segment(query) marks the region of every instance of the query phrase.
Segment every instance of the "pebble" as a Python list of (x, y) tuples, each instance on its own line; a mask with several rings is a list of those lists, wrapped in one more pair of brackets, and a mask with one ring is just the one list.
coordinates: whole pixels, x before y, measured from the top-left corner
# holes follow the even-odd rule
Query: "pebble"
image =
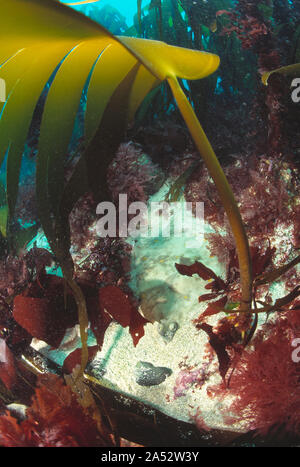
[(168, 368), (164, 367), (156, 367), (152, 364), (148, 362), (141, 361), (137, 363), (135, 370), (135, 378), (137, 383), (141, 386), (151, 386), (158, 385), (165, 381), (166, 378), (172, 374), (172, 370)]
[(160, 335), (161, 335), (166, 343), (167, 343), (171, 342), (173, 338), (179, 327), (178, 323), (174, 321), (175, 322), (163, 322), (163, 321), (159, 323), (158, 331)]

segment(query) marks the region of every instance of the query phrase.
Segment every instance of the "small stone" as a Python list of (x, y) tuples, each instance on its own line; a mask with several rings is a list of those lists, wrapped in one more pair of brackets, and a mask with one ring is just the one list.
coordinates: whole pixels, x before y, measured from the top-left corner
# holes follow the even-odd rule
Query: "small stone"
[(141, 386), (146, 386), (150, 387), (151, 386), (158, 385), (165, 381), (166, 378), (172, 374), (172, 370), (168, 368), (164, 367), (156, 367), (152, 364), (148, 362), (141, 361), (137, 363), (135, 370), (135, 376), (137, 384)]
[(107, 363), (104, 359), (97, 357), (92, 361), (92, 362), (88, 364), (87, 369), (94, 377), (101, 379), (106, 373), (106, 369), (105, 367)]
[(159, 334), (162, 336), (166, 343), (167, 343), (171, 342), (173, 338), (179, 327), (178, 323), (176, 322), (167, 322), (161, 321), (163, 322), (160, 322), (158, 329)]

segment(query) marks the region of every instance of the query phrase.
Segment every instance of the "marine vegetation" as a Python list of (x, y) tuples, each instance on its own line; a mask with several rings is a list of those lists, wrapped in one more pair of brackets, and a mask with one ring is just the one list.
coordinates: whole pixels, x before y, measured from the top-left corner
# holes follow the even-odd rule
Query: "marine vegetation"
[[(8, 227), (14, 214), (22, 154), (34, 109), (43, 90), (44, 77), (53, 73), (51, 86), (48, 91), (40, 129), (36, 167), (36, 189), (39, 218), (52, 250), (62, 268), (64, 277), (75, 296), (78, 306), (83, 351), (82, 367), (87, 362), (86, 331), (88, 324), (85, 301), (82, 292), (72, 278), (72, 261), (69, 252), (68, 216), (74, 204), (87, 190), (86, 179), (97, 200), (105, 193), (105, 183), (99, 184), (99, 173), (104, 179), (105, 169), (111, 157), (111, 152), (118, 142), (126, 125), (147, 93), (160, 81), (167, 80), (193, 138), (214, 180), (228, 216), (236, 239), (241, 272), (242, 290), (241, 309), (248, 309), (251, 301), (251, 272), (247, 241), (239, 212), (229, 185), (213, 150), (176, 78), (188, 79), (203, 78), (217, 68), (219, 61), (216, 55), (182, 49), (173, 49), (160, 43), (128, 38), (116, 39), (101, 27), (52, 2), (33, 2), (31, 7), (36, 9), (36, 15), (31, 15), (29, 6), (11, 2), (8, 6), (3, 5), (3, 13), (15, 26), (2, 27), (1, 33), (6, 45), (2, 47), (2, 77), (6, 80), (9, 97), (2, 114), (2, 158), (7, 152), (7, 181)], [(85, 140), (86, 148), (65, 187), (64, 180), (64, 158), (72, 132), (73, 125), (82, 92), (88, 78), (87, 110), (85, 120)], [(48, 28), (43, 34), (50, 38), (49, 54), (53, 54), (51, 62), (46, 56), (45, 48), (41, 42), (41, 22), (49, 9), (53, 13), (52, 29)], [(55, 118), (58, 103), (66, 83), (66, 77), (72, 77), (73, 93), (70, 88), (68, 97), (63, 99), (64, 106), (60, 118)], [(65, 41), (55, 39), (66, 15), (72, 15), (74, 26), (63, 32)], [(107, 57), (107, 78), (96, 73)], [(101, 142), (103, 154), (95, 156), (96, 141)], [(26, 94), (26, 109), (17, 94), (22, 92)], [(20, 31), (20, 23), (24, 24), (23, 12), (28, 19), (25, 30)], [(109, 63), (121, 59), (117, 72)], [(35, 57), (35, 64), (28, 69), (30, 54)], [(34, 67), (38, 67), (39, 80), (33, 80)], [(51, 38), (58, 47), (58, 52), (52, 53)], [(118, 106), (118, 125), (115, 121), (114, 104)], [(92, 37), (94, 41), (77, 42), (84, 37)], [(17, 81), (22, 68), (25, 73), (23, 80)], [(16, 117), (22, 119), (20, 125), (15, 125)], [(114, 121), (113, 129), (109, 131), (112, 117)], [(116, 126), (119, 133), (119, 139), (115, 131)], [(72, 70), (77, 70), (75, 79)], [(81, 62), (80, 74), (77, 68)], [(88, 76), (92, 67), (93, 75)], [(98, 93), (99, 85), (103, 94)], [(124, 68), (120, 66), (124, 59)], [(84, 76), (84, 64), (87, 70)], [(82, 21), (82, 32), (79, 27)]]
[[(282, 1), (222, 0), (203, 1), (181, 0), (137, 0), (137, 13), (130, 29), (119, 11), (101, 6), (93, 9), (90, 1), (61, 3), (57, 0), (0, 0), (0, 78), (5, 80), (7, 97), (0, 107), (0, 444), (4, 446), (102, 446), (125, 445), (119, 425), (134, 424), (146, 415), (137, 405), (133, 420), (118, 419), (118, 395), (110, 388), (99, 388), (93, 377), (84, 371), (103, 344), (106, 331), (113, 321), (128, 329), (134, 346), (138, 344), (150, 319), (139, 313), (139, 300), (129, 287), (131, 247), (121, 239), (97, 239), (89, 244), (97, 203), (127, 192), (130, 201), (146, 200), (159, 189), (168, 175), (173, 180), (166, 198), (174, 202), (182, 196), (188, 201), (205, 200), (206, 219), (215, 231), (206, 235), (211, 256), (216, 256), (225, 271), (222, 277), (200, 260), (188, 265), (178, 261), (174, 267), (181, 276), (196, 276), (207, 284), (198, 301), (206, 307), (193, 322), (196, 329), (208, 336), (207, 363), (204, 369), (182, 368), (173, 392), (178, 399), (193, 385), (202, 387), (208, 380), (215, 356), (222, 382), (207, 389), (210, 396), (223, 401), (228, 393), (237, 396), (230, 408), (231, 417), (241, 412), (250, 435), (245, 440), (299, 438), (299, 372), (289, 353), (290, 342), (299, 336), (299, 221), (299, 131), (294, 122), (300, 111), (285, 96), (289, 78), (299, 72), (300, 47), (299, 2)], [(34, 338), (46, 342), (52, 349), (77, 347), (58, 368), (47, 360), (42, 365), (29, 345)], [(129, 439), (148, 445), (160, 438), (160, 423), (165, 436), (179, 436), (157, 410), (158, 426), (140, 435), (138, 428)], [(200, 445), (207, 445), (207, 427), (200, 411), (194, 419), (200, 431), (195, 434), (191, 426), (179, 425)], [(216, 430), (209, 444), (225, 444), (226, 432)], [(284, 281), (285, 293), (273, 299), (272, 285)], [(28, 242), (37, 241), (37, 232), (49, 243), (28, 249)], [(67, 6), (86, 4), (89, 18)], [(15, 400), (24, 407), (23, 413), (7, 409)], [(98, 345), (88, 347), (88, 329), (93, 333)], [(54, 373), (39, 375), (44, 364)], [(282, 234), (283, 229), (290, 231), (290, 243)], [(257, 328), (262, 312), (268, 319)], [(215, 326), (209, 320), (223, 313)], [(232, 438), (238, 444), (244, 444), (235, 432)], [(80, 420), (80, 432), (73, 420)]]

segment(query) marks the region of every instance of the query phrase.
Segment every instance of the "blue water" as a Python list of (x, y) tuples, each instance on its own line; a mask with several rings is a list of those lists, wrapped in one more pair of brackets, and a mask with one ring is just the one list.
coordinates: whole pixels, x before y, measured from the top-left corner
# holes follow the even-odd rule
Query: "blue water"
[[(73, 8), (83, 13), (88, 15), (88, 11), (93, 7), (100, 8), (106, 5), (109, 5), (113, 7), (118, 9), (121, 14), (126, 18), (127, 25), (130, 27), (133, 23), (133, 18), (136, 13), (137, 9), (137, 0), (112, 0), (108, 1), (104, 0), (100, 0), (94, 4), (90, 4), (78, 6), (74, 6)], [(150, 2), (145, 0), (144, 4), (146, 5)], [(66, 0), (65, 1), (61, 3), (66, 3)]]

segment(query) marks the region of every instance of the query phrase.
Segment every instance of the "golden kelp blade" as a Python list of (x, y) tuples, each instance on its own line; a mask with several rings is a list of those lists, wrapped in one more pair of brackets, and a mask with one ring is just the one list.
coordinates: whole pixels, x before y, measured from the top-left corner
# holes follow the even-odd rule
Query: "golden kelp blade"
[(262, 77), (262, 81), (264, 85), (268, 85), (268, 80), (271, 75), (275, 73), (284, 74), (282, 75), (291, 76), (295, 76), (299, 75), (300, 71), (300, 63), (290, 65), (286, 66), (264, 73)]
[(69, 40), (78, 43), (83, 40), (93, 37), (102, 37), (110, 35), (106, 30), (79, 13), (53, 0), (11, 0), (8, 2), (0, 0), (1, 21), (0, 38), (1, 43), (0, 54), (0, 65), (18, 51), (27, 47), (51, 41), (60, 42), (64, 40)]
[[(49, 144), (56, 147), (48, 147), (48, 153), (56, 153), (56, 162), (65, 155), (72, 125), (75, 117), (74, 107), (84, 79), (86, 80), (92, 64), (87, 61), (85, 50), (92, 50), (94, 62), (107, 45), (115, 51), (107, 50), (96, 65), (102, 71), (88, 95), (86, 127), (87, 137), (92, 136), (100, 123), (104, 109), (113, 92), (112, 82), (116, 86), (124, 76), (123, 62), (127, 64), (139, 58), (141, 69), (133, 87), (129, 104), (129, 118), (132, 118), (139, 104), (155, 84), (156, 80), (172, 75), (193, 79), (205, 76), (216, 69), (220, 60), (215, 55), (168, 46), (160, 42), (123, 38), (115, 38), (102, 27), (70, 9), (51, 0), (12, 0), (8, 1), (0, 0), (0, 4), (3, 22), (0, 32), (0, 54), (1, 72), (6, 82), (9, 101), (6, 106), (0, 128), (0, 159), (11, 143), (9, 158), (8, 171), (9, 184), (8, 199), (10, 209), (13, 213), (17, 192), (17, 184), (13, 174), (18, 175), (21, 156), (36, 103), (50, 75), (58, 64), (63, 63), (52, 86), (47, 101), (41, 131), (40, 153), (43, 154), (43, 147)], [(114, 61), (110, 60), (108, 71), (103, 70), (102, 62), (107, 60), (108, 53), (112, 53)], [(63, 91), (70, 86), (74, 89), (76, 84), (77, 97)], [(55, 95), (57, 76), (61, 76), (60, 91)], [(52, 122), (56, 122), (60, 132), (56, 132), (55, 126), (51, 129)], [(69, 102), (74, 102), (74, 106), (65, 105), (69, 95)], [(63, 73), (63, 68), (68, 68), (68, 72)], [(59, 108), (59, 118), (55, 118)], [(84, 60), (87, 66), (81, 66)], [(85, 40), (90, 43), (84, 45)], [(23, 124), (16, 124), (18, 120)], [(57, 167), (56, 174), (60, 173)], [(79, 46), (83, 51), (78, 51)], [(101, 99), (97, 98), (101, 93)], [(148, 75), (149, 71), (153, 76)]]
[[(8, 160), (8, 205), (12, 214), (16, 203), (19, 171), (22, 152), (25, 143), (35, 106), (48, 79), (57, 66), (61, 64), (47, 98), (41, 129), (38, 163), (38, 179), (40, 188), (39, 199), (50, 197), (52, 206), (56, 206), (62, 193), (63, 175), (62, 171), (63, 161), (71, 134), (84, 83), (97, 57), (101, 54), (94, 70), (88, 92), (86, 123), (87, 144), (93, 136), (100, 123), (105, 108), (114, 90), (134, 65), (139, 56), (141, 67), (132, 85), (132, 90), (128, 104), (128, 118), (132, 118), (137, 108), (145, 96), (157, 84), (157, 79), (161, 80), (170, 75), (191, 78), (203, 77), (215, 70), (220, 60), (215, 55), (168, 46), (160, 42), (123, 38), (115, 38), (103, 28), (75, 12), (51, 0), (11, 0), (7, 2), (0, 0), (3, 23), (0, 32), (0, 54), (2, 63), (1, 72), (6, 82), (9, 98), (4, 110), (0, 124), (0, 159), (10, 145)], [(50, 210), (49, 202), (42, 202), (45, 209)], [(49, 228), (45, 226), (47, 235), (53, 235)]]
[(128, 37), (120, 37), (119, 39), (144, 63), (148, 66), (152, 73), (157, 76), (160, 80), (164, 80), (170, 77), (175, 77), (190, 80), (200, 79), (208, 76), (217, 70), (221, 61), (218, 56), (214, 54), (169, 45), (159, 41), (139, 39)]

